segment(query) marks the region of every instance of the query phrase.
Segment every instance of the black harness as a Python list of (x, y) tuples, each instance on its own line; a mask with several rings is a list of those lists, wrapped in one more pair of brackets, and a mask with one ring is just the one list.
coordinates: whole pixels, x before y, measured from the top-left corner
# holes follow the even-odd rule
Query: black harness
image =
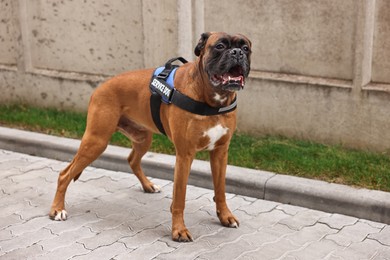
[(174, 84), (174, 78), (176, 71), (179, 66), (171, 64), (175, 61), (178, 60), (184, 64), (188, 61), (181, 57), (179, 57), (168, 60), (164, 67), (160, 67), (155, 70), (152, 77), (150, 85), (151, 94), (150, 101), (150, 106), (153, 120), (156, 126), (162, 134), (166, 135), (165, 131), (160, 118), (160, 111), (161, 103), (169, 104), (173, 104), (184, 110), (198, 115), (207, 116), (218, 115), (230, 112), (236, 109), (237, 105), (236, 97), (229, 106), (223, 107), (212, 107), (205, 103), (194, 100), (175, 89)]

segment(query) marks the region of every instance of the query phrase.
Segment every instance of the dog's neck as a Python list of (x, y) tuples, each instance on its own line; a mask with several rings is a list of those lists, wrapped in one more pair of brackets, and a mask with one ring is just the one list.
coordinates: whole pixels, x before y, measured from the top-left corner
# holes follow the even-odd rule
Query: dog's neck
[[(207, 75), (207, 73), (204, 69), (200, 58), (198, 58), (192, 63), (193, 67), (193, 71), (192, 75), (196, 77), (201, 77), (201, 79), (195, 81), (200, 85), (195, 86), (194, 90), (197, 94), (197, 98), (201, 101), (206, 103), (212, 107), (222, 107), (230, 105), (233, 101), (236, 95), (235, 92), (226, 91), (216, 87), (212, 86)], [(197, 71), (197, 73), (193, 72)]]

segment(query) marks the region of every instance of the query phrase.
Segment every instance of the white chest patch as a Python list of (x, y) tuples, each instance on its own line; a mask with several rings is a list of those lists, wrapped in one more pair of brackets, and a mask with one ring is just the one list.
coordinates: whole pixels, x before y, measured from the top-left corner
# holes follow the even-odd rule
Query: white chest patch
[(214, 98), (215, 101), (221, 103), (219, 104), (223, 104), (227, 99), (227, 97), (222, 98), (221, 95), (220, 95), (217, 93), (215, 93)]
[(215, 148), (215, 145), (218, 140), (227, 133), (229, 129), (219, 124), (205, 131), (203, 135), (208, 137), (210, 141), (206, 149), (211, 151), (212, 150)]

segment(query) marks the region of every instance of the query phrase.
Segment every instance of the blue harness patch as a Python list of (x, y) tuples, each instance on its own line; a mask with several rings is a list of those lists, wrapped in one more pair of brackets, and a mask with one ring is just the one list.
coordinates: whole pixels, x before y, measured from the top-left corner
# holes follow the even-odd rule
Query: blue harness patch
[(177, 68), (175, 68), (171, 71), (169, 75), (165, 80), (161, 80), (158, 76), (165, 68), (166, 67), (159, 67), (154, 71), (152, 80), (150, 84), (151, 90), (157, 92), (161, 97), (161, 99), (164, 103), (169, 104), (171, 103), (171, 100), (174, 89), (174, 78)]

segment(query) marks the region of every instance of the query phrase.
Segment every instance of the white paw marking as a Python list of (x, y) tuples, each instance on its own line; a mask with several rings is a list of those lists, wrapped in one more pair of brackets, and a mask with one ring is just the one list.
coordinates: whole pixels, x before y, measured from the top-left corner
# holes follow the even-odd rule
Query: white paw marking
[(157, 185), (153, 185), (154, 193), (160, 193), (161, 191), (161, 187)]
[(67, 215), (68, 215), (66, 211), (65, 210), (61, 210), (63, 211), (58, 212), (54, 219), (54, 220), (59, 221), (65, 221), (67, 219)]
[(206, 149), (211, 151), (212, 150), (215, 148), (215, 144), (221, 137), (227, 133), (229, 129), (225, 127), (224, 127), (220, 124), (217, 125), (211, 128), (204, 132), (203, 136), (207, 136), (210, 140), (210, 141)]
[(238, 228), (238, 224), (235, 222), (230, 224), (229, 223), (229, 227), (234, 228)]

